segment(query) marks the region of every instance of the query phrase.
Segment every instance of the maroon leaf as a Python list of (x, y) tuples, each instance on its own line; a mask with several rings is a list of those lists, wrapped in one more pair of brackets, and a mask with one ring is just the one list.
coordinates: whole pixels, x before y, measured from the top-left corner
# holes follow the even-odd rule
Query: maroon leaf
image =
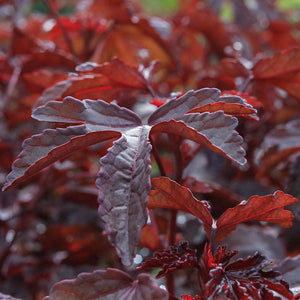
[(114, 104), (109, 104), (101, 100), (94, 101), (88, 99), (81, 101), (72, 97), (66, 97), (63, 102), (57, 101), (52, 101), (43, 106), (38, 108), (33, 112), (32, 117), (41, 121), (56, 122), (75, 123), (82, 122), (86, 123), (89, 128), (93, 128), (93, 125), (96, 125), (97, 130), (109, 130), (124, 131), (141, 125), (141, 119), (132, 111)]
[(188, 188), (182, 186), (166, 177), (152, 179), (152, 185), (156, 188), (150, 192), (148, 200), (148, 208), (152, 209), (157, 208), (165, 208), (181, 210), (189, 213), (195, 216), (203, 222), (203, 225), (208, 237), (210, 236), (210, 232), (213, 220), (211, 215), (206, 205), (202, 202), (196, 199)]
[(170, 99), (170, 101), (165, 104), (161, 106), (149, 117), (148, 124), (150, 125), (154, 125), (160, 122), (168, 121), (172, 119), (175, 120), (181, 120), (184, 114), (196, 107), (210, 103), (216, 102), (220, 94), (220, 90), (214, 89), (205, 88), (195, 91), (191, 90), (186, 93), (182, 96), (178, 98), (174, 98)]
[(253, 221), (264, 221), (274, 223), (279, 225), (283, 227), (288, 227), (292, 226), (292, 220), (294, 217), (291, 211), (286, 210), (285, 211), (283, 207), (297, 202), (297, 199), (291, 196), (280, 191), (276, 191), (273, 195), (261, 196), (253, 196), (247, 201), (242, 202), (238, 205), (233, 208), (227, 209), (220, 217), (217, 221), (217, 233), (216, 240), (219, 241), (228, 236), (232, 231), (236, 229), (237, 224), (244, 222)]
[(66, 129), (47, 129), (41, 134), (35, 135), (30, 138), (25, 140), (23, 144), (23, 149), (13, 164), (11, 173), (7, 177), (7, 181), (3, 188), (5, 190), (14, 186), (26, 180), (48, 166), (61, 159), (64, 158), (74, 152), (87, 147), (110, 139), (114, 139), (120, 136), (119, 132), (111, 131), (91, 131), (84, 125), (67, 127)]
[(173, 272), (180, 269), (186, 269), (193, 268), (197, 266), (197, 258), (196, 251), (189, 248), (187, 242), (181, 242), (181, 243), (171, 246), (166, 250), (159, 250), (154, 253), (154, 257), (146, 260), (138, 269), (147, 269), (160, 268), (164, 269), (157, 274), (156, 278), (162, 277), (167, 275), (168, 273)]
[(140, 126), (126, 132), (119, 140), (115, 141), (113, 147), (110, 148), (107, 155), (101, 159), (101, 168), (98, 179), (96, 183), (100, 191), (99, 194), (99, 213), (106, 225), (106, 232), (108, 233), (110, 242), (115, 246), (119, 255), (122, 259), (123, 264), (128, 265), (132, 263), (135, 253), (135, 249), (140, 240), (142, 229), (147, 220), (147, 199), (150, 188), (150, 152), (151, 148), (148, 138), (150, 126)]
[(282, 51), (277, 53), (273, 56), (269, 58), (262, 59), (254, 66), (253, 71), (254, 78), (258, 80), (266, 80), (276, 85), (285, 90), (293, 96), (299, 99), (299, 94), (300, 90), (299, 86), (300, 68), (300, 49), (298, 48)]
[(167, 292), (159, 287), (153, 279), (147, 274), (139, 274), (135, 281), (126, 273), (120, 270), (109, 268), (111, 269), (95, 271), (92, 273), (80, 273), (77, 278), (72, 280), (64, 280), (55, 284), (52, 288), (49, 296), (44, 299), (47, 300), (88, 300), (99, 299), (108, 300), (119, 299), (134, 300), (138, 299), (153, 300), (168, 300)]
[(183, 116), (181, 121), (177, 121), (171, 120), (167, 122), (162, 122), (153, 126), (152, 130), (153, 132), (157, 131), (164, 132), (180, 136), (189, 139), (206, 146), (212, 150), (225, 156), (237, 162), (242, 165), (246, 163), (246, 159), (244, 158), (245, 152), (241, 145), (242, 145), (243, 140), (234, 129), (237, 125), (237, 119), (226, 115), (221, 111), (213, 113), (191, 114)]

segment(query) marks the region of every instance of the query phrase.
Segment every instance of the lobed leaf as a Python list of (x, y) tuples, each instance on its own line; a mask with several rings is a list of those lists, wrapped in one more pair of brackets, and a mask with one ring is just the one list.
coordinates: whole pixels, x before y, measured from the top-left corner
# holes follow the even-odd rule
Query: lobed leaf
[(91, 131), (84, 125), (80, 125), (69, 127), (64, 129), (60, 128), (56, 129), (46, 129), (43, 133), (35, 135), (30, 138), (25, 140), (23, 144), (23, 149), (15, 161), (12, 166), (12, 171), (8, 174), (6, 183), (2, 189), (5, 190), (14, 186), (24, 181), (55, 162), (67, 156), (76, 151), (104, 141), (116, 138), (120, 136), (119, 132), (111, 131)]
[(123, 264), (128, 265), (132, 263), (135, 253), (135, 249), (140, 240), (142, 229), (147, 220), (147, 199), (150, 188), (150, 153), (151, 147), (148, 140), (149, 126), (141, 126), (130, 130), (123, 134), (119, 140), (115, 141), (113, 147), (110, 148), (106, 156), (101, 159), (101, 169), (96, 183), (99, 190), (99, 213), (105, 224), (105, 228), (111, 242), (116, 248), (117, 252), (122, 260)]
[(148, 124), (150, 125), (154, 125), (158, 123), (168, 121), (172, 119), (175, 120), (181, 120), (184, 114), (196, 107), (210, 103), (216, 102), (221, 92), (217, 89), (209, 88), (205, 88), (195, 91), (191, 90), (186, 93), (182, 96), (178, 98), (172, 98), (168, 102), (161, 106), (149, 117)]
[(111, 130), (124, 131), (141, 125), (141, 119), (132, 111), (112, 103), (107, 103), (101, 100), (91, 100), (87, 99), (81, 101), (72, 97), (67, 97), (62, 101), (52, 101), (34, 110), (32, 117), (41, 121), (56, 122), (75, 123), (82, 122), (93, 125), (97, 125), (97, 130)]
[(134, 300), (138, 299), (151, 300), (168, 300), (167, 292), (159, 287), (153, 279), (147, 274), (142, 273), (138, 275), (137, 280), (134, 281), (128, 274), (120, 270), (110, 268), (106, 270), (99, 270), (92, 273), (82, 273), (78, 275), (76, 279), (68, 280), (64, 280), (55, 284), (52, 288), (49, 296), (44, 299), (47, 300), (92, 300), (96, 299), (111, 300), (117, 299), (122, 300)]
[(297, 202), (297, 199), (291, 196), (280, 191), (276, 191), (273, 195), (261, 196), (252, 196), (248, 201), (244, 201), (238, 205), (233, 208), (230, 208), (225, 211), (216, 222), (217, 230), (216, 240), (219, 241), (230, 235), (231, 232), (237, 228), (237, 224), (244, 222), (253, 221), (262, 221), (274, 223), (279, 225), (283, 227), (288, 227), (292, 226), (292, 220), (294, 217), (291, 211), (286, 210), (285, 211), (283, 207)]
[(176, 135), (189, 139), (204, 145), (214, 151), (225, 156), (230, 159), (233, 160), (242, 165), (246, 163), (245, 152), (241, 145), (242, 145), (243, 139), (234, 129), (237, 125), (237, 119), (224, 114), (221, 110), (214, 113), (190, 114), (183, 116), (182, 121), (171, 120), (167, 122), (162, 122), (157, 124), (152, 127), (152, 131), (154, 132), (158, 131)]
[(194, 197), (189, 189), (185, 187), (180, 185), (174, 181), (166, 177), (161, 177), (159, 178), (153, 178), (151, 182), (155, 189), (150, 192), (148, 200), (148, 208), (152, 209), (157, 208), (165, 208), (181, 210), (189, 213), (195, 216), (203, 222), (203, 225), (208, 237), (210, 236), (210, 232), (213, 220), (211, 215), (206, 205)]

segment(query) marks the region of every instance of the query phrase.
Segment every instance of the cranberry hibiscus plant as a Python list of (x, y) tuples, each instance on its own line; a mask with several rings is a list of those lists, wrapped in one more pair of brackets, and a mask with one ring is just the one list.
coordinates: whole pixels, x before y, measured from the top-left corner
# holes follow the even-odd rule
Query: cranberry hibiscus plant
[[(3, 207), (8, 206), (8, 216), (1, 214), (0, 223), (5, 240), (0, 249), (0, 281), (5, 291), (14, 291), (21, 286), (14, 296), (29, 295), (34, 299), (62, 300), (121, 299), (143, 300), (272, 299), (299, 299), (299, 237), (297, 223), (285, 237), (286, 229), (293, 225), (294, 213), (299, 224), (299, 208), (296, 198), (299, 194), (300, 139), (299, 104), (300, 44), (296, 25), (289, 24), (270, 1), (254, 1), (259, 11), (250, 8), (247, 1), (232, 1), (234, 22), (225, 24), (218, 15), (225, 1), (180, 1), (180, 7), (174, 15), (163, 19), (145, 15), (134, 1), (77, 1), (69, 3), (75, 14), (71, 16), (60, 16), (58, 12), (69, 1), (45, 1), (50, 16), (28, 17), (22, 30), (16, 22), (10, 32), (4, 21), (0, 38), (8, 53), (0, 56), (0, 84), (5, 88), (0, 126), (6, 129), (0, 150), (8, 154), (0, 165), (9, 173), (8, 157), (14, 163), (3, 187)], [(14, 162), (12, 157), (24, 139), (21, 152)], [(4, 299), (17, 299), (0, 293)], [(242, 253), (243, 246), (252, 253)], [(268, 22), (259, 22), (257, 15)], [(50, 283), (56, 282), (48, 293)], [(94, 214), (98, 207), (99, 219)]]
[[(216, 245), (235, 230), (239, 223), (251, 221), (265, 221), (288, 227), (292, 225), (293, 214), (283, 208), (298, 201), (293, 197), (280, 191), (270, 195), (252, 197), (227, 210), (217, 219), (212, 217), (209, 202), (196, 199), (188, 187), (183, 185), (182, 169), (183, 165), (178, 166), (176, 181), (167, 177), (156, 144), (156, 136), (162, 133), (172, 135), (177, 145), (174, 150), (177, 157), (183, 157), (181, 143), (187, 139), (206, 147), (241, 165), (246, 163), (242, 137), (235, 131), (238, 121), (234, 115), (255, 118), (256, 110), (241, 97), (227, 94), (221, 95), (219, 89), (205, 88), (195, 91), (188, 91), (182, 95), (169, 98), (143, 121), (134, 111), (102, 100), (81, 100), (71, 97), (66, 97), (61, 101), (51, 101), (33, 111), (32, 117), (40, 121), (46, 121), (57, 125), (64, 124), (62, 128), (46, 129), (40, 134), (34, 135), (23, 143), (23, 150), (13, 164), (12, 171), (8, 176), (4, 190), (14, 186), (61, 159), (81, 149), (110, 140), (114, 140), (112, 145), (100, 160), (101, 167), (96, 183), (99, 190), (99, 214), (104, 222), (109, 241), (115, 248), (124, 265), (132, 265), (141, 237), (142, 231), (149, 217), (149, 210), (160, 208), (171, 209), (176, 218), (176, 211), (181, 211), (191, 214), (200, 220), (207, 236), (207, 242), (202, 253), (188, 247), (187, 243), (180, 243), (157, 251), (154, 256), (142, 264), (138, 269), (162, 268), (157, 277), (166, 276), (179, 269), (197, 268), (200, 291), (199, 299), (205, 299), (223, 295), (233, 299), (244, 297), (256, 299), (276, 299), (274, 293), (293, 299), (287, 283), (281, 280), (280, 273), (269, 269), (270, 262), (263, 256), (258, 253), (246, 259), (231, 260), (238, 251), (230, 251)], [(136, 282), (129, 275), (117, 269), (81, 274), (76, 280), (58, 282), (51, 291), (49, 299), (92, 299), (96, 298), (119, 299), (168, 299), (168, 292), (158, 287), (147, 274), (139, 274)], [(151, 179), (151, 149), (162, 176)], [(169, 297), (175, 298), (171, 289)], [(191, 296), (181, 296), (185, 299), (191, 299)], [(137, 81), (139, 73), (135, 69)]]

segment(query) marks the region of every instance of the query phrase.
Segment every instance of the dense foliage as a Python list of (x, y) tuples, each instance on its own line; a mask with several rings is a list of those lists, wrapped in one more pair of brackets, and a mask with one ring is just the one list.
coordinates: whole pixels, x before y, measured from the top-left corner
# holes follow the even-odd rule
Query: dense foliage
[(0, 0), (0, 58), (1, 134), (0, 145), (2, 194), (0, 205), (0, 298), (9, 300), (24, 299), (72, 300), (111, 299), (151, 300), (262, 299), (300, 299), (300, 209), (297, 199), (300, 195), (300, 45), (298, 11), (279, 10), (279, 2), (267, 0), (244, 1), (206, 0), (181, 0), (167, 15), (153, 16), (139, 3), (132, 0), (20, 1)]

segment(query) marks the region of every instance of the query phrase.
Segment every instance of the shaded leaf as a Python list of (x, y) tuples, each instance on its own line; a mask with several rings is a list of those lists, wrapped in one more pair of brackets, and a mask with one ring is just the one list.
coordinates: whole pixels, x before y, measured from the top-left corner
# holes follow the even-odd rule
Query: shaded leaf
[(219, 241), (228, 236), (232, 231), (236, 229), (237, 224), (244, 222), (253, 221), (264, 221), (274, 223), (279, 225), (283, 227), (288, 227), (292, 226), (292, 220), (294, 217), (291, 211), (286, 210), (285, 211), (283, 207), (297, 202), (297, 199), (291, 196), (280, 191), (276, 191), (273, 195), (261, 196), (252, 196), (247, 202), (243, 201), (238, 205), (233, 208), (229, 208), (221, 215), (216, 224), (217, 228), (217, 233), (216, 240)]
[(114, 104), (113, 103), (109, 104), (101, 100), (88, 100), (88, 99), (81, 101), (72, 97), (67, 97), (62, 101), (52, 101), (41, 107), (39, 107), (33, 112), (32, 116), (36, 119), (41, 121), (56, 122), (75, 123), (82, 122), (86, 123), (89, 128), (93, 128), (94, 127), (89, 125), (96, 125), (97, 130), (109, 130), (124, 131), (141, 125), (141, 119), (132, 111)]
[(5, 190), (14, 186), (26, 180), (48, 166), (76, 151), (101, 142), (119, 137), (120, 133), (113, 131), (90, 131), (84, 124), (63, 129), (61, 128), (55, 129), (47, 129), (42, 133), (25, 140), (23, 144), (23, 149), (13, 164), (11, 173), (7, 177), (7, 181), (3, 188)]
[(213, 222), (212, 217), (205, 203), (196, 199), (192, 194), (188, 188), (182, 186), (166, 177), (152, 179), (152, 185), (156, 188), (150, 192), (148, 200), (148, 208), (152, 209), (157, 208), (165, 208), (181, 210), (189, 213), (195, 216), (203, 222), (203, 225), (208, 237), (210, 236), (210, 230)]
[(242, 145), (243, 139), (234, 129), (237, 125), (237, 119), (226, 115), (221, 111), (213, 113), (191, 114), (183, 116), (182, 121), (177, 121), (171, 120), (167, 122), (162, 122), (157, 124), (152, 127), (152, 133), (157, 131), (177, 135), (189, 139), (204, 145), (212, 150), (229, 158), (237, 162), (242, 165), (246, 163), (246, 159), (244, 158), (245, 152), (241, 145)]
[(150, 188), (150, 152), (151, 148), (148, 138), (150, 126), (140, 126), (126, 132), (119, 140), (115, 141), (113, 147), (110, 148), (107, 155), (101, 159), (101, 169), (96, 183), (99, 190), (99, 213), (105, 224), (106, 233), (108, 233), (110, 242), (115, 246), (119, 255), (122, 259), (123, 264), (128, 265), (132, 263), (135, 253), (135, 249), (140, 240), (142, 229), (147, 220), (147, 199)]
[(125, 300), (134, 300), (138, 299), (153, 300), (168, 300), (167, 292), (159, 287), (153, 279), (147, 274), (139, 274), (136, 281), (135, 281), (126, 273), (120, 270), (109, 268), (111, 269), (95, 271), (92, 273), (80, 273), (77, 278), (72, 280), (64, 280), (55, 284), (52, 288), (49, 296), (44, 299), (47, 300), (91, 300), (95, 299), (112, 300), (116, 299)]

